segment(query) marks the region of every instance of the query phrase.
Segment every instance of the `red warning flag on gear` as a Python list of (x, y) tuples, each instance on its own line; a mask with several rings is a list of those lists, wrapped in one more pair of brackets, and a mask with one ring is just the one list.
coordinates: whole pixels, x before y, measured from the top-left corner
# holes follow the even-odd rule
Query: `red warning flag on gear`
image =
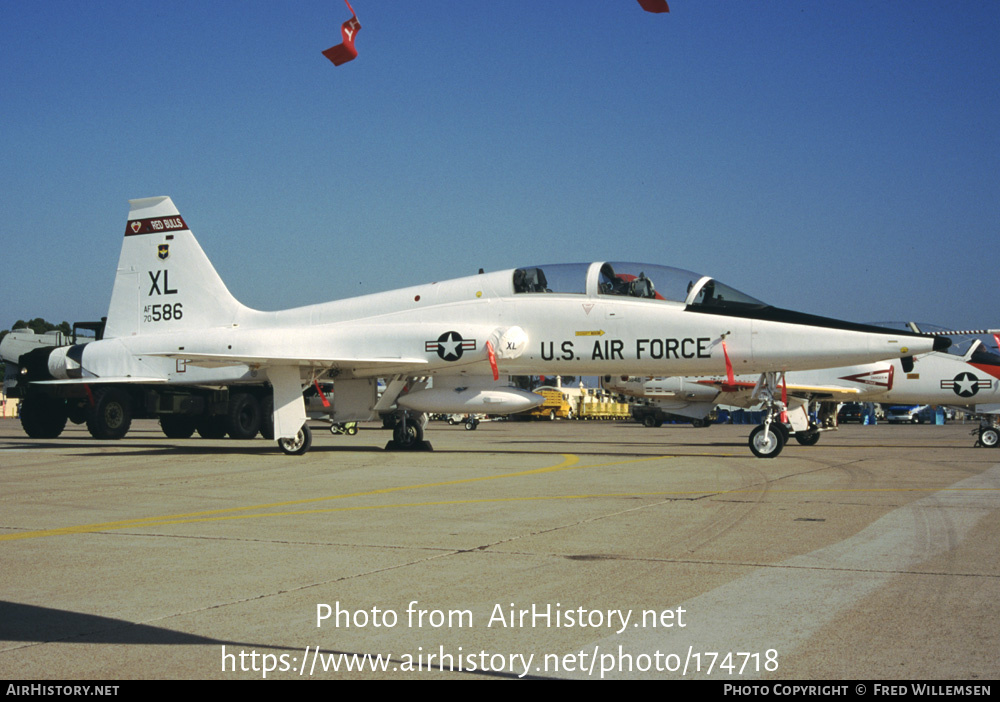
[(358, 53), (354, 46), (355, 37), (361, 26), (349, 2), (345, 1), (352, 14), (352, 18), (343, 23), (341, 27), (343, 42), (322, 52), (334, 65), (338, 66), (352, 60), (357, 57)]
[(666, 0), (637, 0), (642, 7), (642, 8), (648, 12), (655, 13), (669, 13), (669, 8)]

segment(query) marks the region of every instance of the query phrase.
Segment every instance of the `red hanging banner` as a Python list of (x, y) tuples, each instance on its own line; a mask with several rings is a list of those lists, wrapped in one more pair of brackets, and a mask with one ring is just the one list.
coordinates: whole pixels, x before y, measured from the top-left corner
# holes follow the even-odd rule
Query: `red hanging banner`
[(361, 26), (349, 2), (345, 1), (352, 14), (351, 19), (343, 23), (341, 27), (343, 42), (322, 52), (334, 65), (338, 66), (352, 60), (357, 57), (358, 53), (354, 46), (355, 37)]
[(639, 3), (645, 11), (653, 13), (667, 13), (670, 11), (666, 0), (638, 0)]

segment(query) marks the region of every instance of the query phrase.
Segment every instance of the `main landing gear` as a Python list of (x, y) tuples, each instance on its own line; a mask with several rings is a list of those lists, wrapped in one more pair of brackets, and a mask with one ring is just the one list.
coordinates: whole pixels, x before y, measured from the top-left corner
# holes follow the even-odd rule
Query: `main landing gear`
[(294, 438), (280, 438), (276, 441), (279, 447), (286, 455), (303, 455), (311, 448), (312, 434), (308, 424), (304, 424)]
[(424, 426), (427, 420), (426, 415), (421, 413), (413, 414), (404, 410), (397, 416), (397, 420), (393, 428), (393, 439), (386, 444), (386, 450), (432, 450), (431, 445), (424, 440)]

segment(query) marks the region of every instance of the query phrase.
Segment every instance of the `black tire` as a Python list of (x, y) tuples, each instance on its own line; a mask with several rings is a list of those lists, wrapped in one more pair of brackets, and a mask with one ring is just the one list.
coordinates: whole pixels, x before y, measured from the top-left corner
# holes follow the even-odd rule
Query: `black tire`
[(84, 402), (75, 401), (73, 402), (67, 402), (67, 419), (74, 424), (80, 425), (86, 423), (87, 413), (87, 404)]
[(226, 427), (229, 436), (234, 439), (246, 440), (253, 439), (257, 434), (261, 425), (261, 405), (254, 395), (244, 392), (238, 392), (230, 395)]
[(402, 422), (398, 423), (393, 430), (393, 440), (398, 449), (412, 449), (417, 447), (423, 440), (423, 430), (419, 423), (412, 421), (405, 422), (405, 430)]
[(819, 440), (821, 432), (815, 431), (813, 432), (798, 432), (794, 434), (795, 439), (800, 445), (807, 446), (814, 446)]
[(310, 449), (312, 438), (311, 430), (307, 424), (304, 424), (294, 439), (278, 439), (277, 442), (280, 449), (287, 455), (303, 455)]
[(90, 433), (94, 438), (104, 440), (117, 440), (123, 438), (129, 430), (132, 418), (132, 403), (128, 392), (121, 388), (112, 387), (100, 389), (94, 394), (94, 405), (88, 409), (87, 426)]
[(649, 414), (643, 418), (642, 422), (643, 426), (648, 428), (652, 428), (656, 426), (656, 420), (654, 416)]
[(979, 441), (983, 447), (992, 448), (996, 448), (1000, 442), (1000, 430), (994, 427), (985, 427), (980, 430), (979, 437)]
[(470, 419), (464, 423), (464, 428), (467, 430), (476, 430), (478, 426), (479, 422), (474, 419)]
[(67, 422), (67, 408), (65, 400), (44, 395), (33, 395), (25, 398), (21, 401), (19, 413), (23, 430), (30, 438), (43, 439), (57, 438), (62, 432)]
[(791, 435), (791, 433), (788, 426), (779, 422), (772, 422), (771, 427), (781, 433), (781, 436), (783, 445), (788, 443)]
[(273, 396), (268, 394), (260, 402), (261, 419), (260, 424), (260, 433), (263, 438), (269, 440), (274, 440), (275, 436), (274, 432), (273, 413)]
[(756, 427), (751, 433), (748, 441), (750, 449), (754, 455), (760, 458), (773, 458), (780, 454), (784, 444), (784, 439), (781, 432), (774, 429), (776, 425), (772, 424), (769, 430), (765, 433), (763, 424)]
[(357, 435), (358, 431), (358, 427), (354, 424), (346, 428), (345, 433), (349, 436), (353, 436)]
[(225, 437), (227, 433), (228, 418), (224, 415), (210, 415), (199, 417), (196, 422), (196, 429), (200, 437), (207, 439), (221, 439)]
[(159, 421), (163, 432), (166, 437), (174, 439), (186, 439), (192, 436), (196, 428), (196, 421), (195, 417), (188, 415), (182, 415), (171, 414), (160, 416)]

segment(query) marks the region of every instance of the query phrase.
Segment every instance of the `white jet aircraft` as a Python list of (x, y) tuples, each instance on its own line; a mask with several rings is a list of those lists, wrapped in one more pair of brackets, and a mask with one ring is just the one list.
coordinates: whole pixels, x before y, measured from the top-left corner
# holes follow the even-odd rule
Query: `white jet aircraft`
[[(773, 386), (774, 373), (908, 357), (947, 347), (948, 339), (812, 316), (771, 307), (706, 276), (656, 265), (605, 263), (535, 266), (489, 273), (282, 311), (264, 312), (245, 307), (231, 295), (169, 197), (132, 200), (106, 324), (99, 341), (24, 351), (15, 334), (8, 335), (0, 352), (8, 362), (5, 387), (22, 401), (22, 427), (33, 437), (57, 437), (68, 420), (85, 422), (94, 437), (112, 439), (126, 435), (132, 417), (158, 417), (167, 436), (190, 436), (196, 427), (203, 436), (253, 437), (260, 430), (289, 454), (305, 453), (311, 442), (302, 389), (322, 382), (335, 384), (334, 401), (327, 410), (332, 422), (345, 423), (391, 413), (398, 417), (393, 441), (402, 448), (421, 444), (424, 413), (513, 413), (537, 405), (542, 397), (510, 387), (500, 374), (589, 375), (636, 373), (651, 375), (704, 375), (735, 371), (765, 373), (764, 384)], [(388, 382), (380, 398), (375, 391), (378, 377)]]
[[(787, 409), (781, 445), (792, 435), (803, 445), (815, 445), (821, 432), (837, 429), (837, 409), (842, 402), (876, 402), (884, 404), (921, 404), (956, 407), (980, 415), (979, 446), (995, 447), (1000, 441), (1000, 355), (989, 351), (979, 338), (956, 346), (956, 350), (964, 348), (961, 353), (932, 352), (909, 359), (900, 359), (821, 370), (789, 373), (778, 385)], [(644, 399), (663, 412), (691, 418), (695, 422), (702, 422), (717, 404), (751, 408), (761, 403), (760, 388), (756, 379), (751, 376), (688, 378), (606, 377), (602, 379), (602, 386), (610, 391)], [(767, 457), (777, 455), (781, 447), (755, 445), (752, 433), (750, 446), (755, 453)], [(933, 332), (940, 335), (996, 334), (998, 329)], [(650, 413), (646, 418), (646, 426), (660, 426)], [(814, 423), (810, 418), (812, 408), (818, 417)]]

